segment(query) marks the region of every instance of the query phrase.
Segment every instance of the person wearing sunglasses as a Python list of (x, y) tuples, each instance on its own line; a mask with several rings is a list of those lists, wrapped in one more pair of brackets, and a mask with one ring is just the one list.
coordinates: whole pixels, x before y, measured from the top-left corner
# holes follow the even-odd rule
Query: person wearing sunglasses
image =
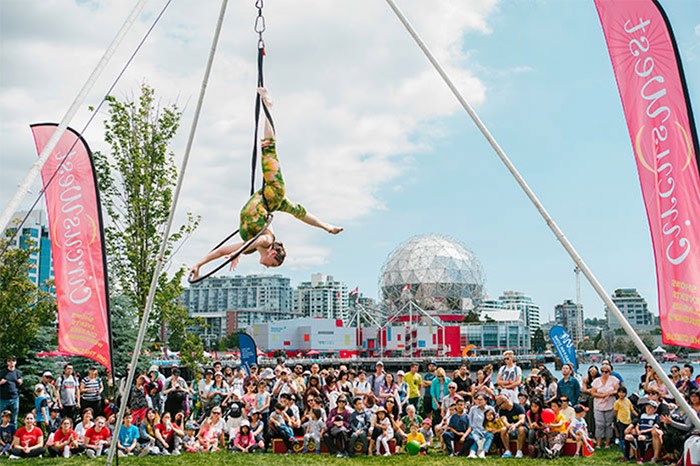
[(522, 370), (515, 364), (513, 351), (508, 350), (503, 353), (504, 362), (505, 364), (499, 368), (496, 383), (496, 387), (501, 389), (500, 393), (508, 397), (512, 403), (517, 404), (519, 388), (522, 383)]
[(595, 432), (597, 448), (601, 448), (601, 443), (605, 438), (605, 448), (609, 448), (613, 434), (614, 408), (615, 396), (619, 387), (619, 380), (611, 375), (612, 371), (611, 366), (604, 363), (601, 367), (601, 376), (592, 382), (591, 396), (593, 397), (593, 401), (595, 425)]

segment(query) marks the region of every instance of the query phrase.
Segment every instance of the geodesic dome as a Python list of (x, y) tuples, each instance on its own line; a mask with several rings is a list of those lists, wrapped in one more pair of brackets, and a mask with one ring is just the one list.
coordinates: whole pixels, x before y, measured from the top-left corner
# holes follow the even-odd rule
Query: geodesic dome
[[(465, 304), (470, 298), (474, 303), (481, 298), (484, 286), (484, 276), (482, 266), (474, 254), (458, 241), (444, 236), (431, 234), (413, 237), (400, 245), (389, 255), (382, 269), (380, 280), (381, 296), (393, 306), (400, 306), (402, 301), (411, 295), (422, 309), (440, 311), (461, 310), (465, 308)], [(410, 290), (404, 292), (406, 285), (410, 285)]]

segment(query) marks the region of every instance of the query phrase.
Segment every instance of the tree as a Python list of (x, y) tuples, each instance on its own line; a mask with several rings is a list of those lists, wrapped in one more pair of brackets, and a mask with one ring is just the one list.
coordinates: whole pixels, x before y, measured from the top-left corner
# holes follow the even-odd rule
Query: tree
[[(13, 355), (19, 358), (25, 357), (29, 351), (32, 344), (40, 332), (42, 325), (52, 324), (56, 318), (56, 310), (55, 299), (48, 293), (40, 290), (28, 277), (28, 273), (33, 266), (30, 262), (30, 256), (35, 250), (30, 243), (28, 249), (8, 248), (0, 259), (0, 361), (5, 361), (7, 357)], [(0, 242), (0, 251), (5, 248), (7, 240), (3, 238)]]
[(650, 351), (654, 349), (655, 347), (655, 343), (654, 339), (650, 333), (646, 332), (638, 333), (640, 338), (644, 344)]
[(628, 339), (627, 339), (623, 337), (618, 337), (615, 339), (614, 346), (614, 351), (617, 353), (624, 354), (627, 352), (628, 346)]
[(589, 339), (585, 339), (581, 341), (580, 341), (578, 345), (578, 349), (584, 351), (589, 351), (595, 349), (594, 346), (593, 341)]
[(470, 309), (464, 317), (462, 321), (462, 322), (467, 323), (476, 323), (480, 322), (479, 315), (476, 311)]
[(543, 330), (541, 328), (537, 328), (534, 332), (531, 345), (533, 350), (534, 350), (538, 353), (542, 353), (546, 348), (546, 343)]
[[(169, 216), (177, 174), (173, 153), (168, 148), (179, 127), (181, 113), (176, 105), (161, 108), (157, 105), (154, 90), (143, 83), (138, 98), (121, 102), (111, 96), (107, 98), (109, 105), (109, 119), (105, 121), (105, 140), (110, 146), (109, 154), (95, 152), (95, 163), (102, 204), (107, 214), (108, 221), (105, 228), (106, 250), (109, 260), (109, 273), (113, 291), (129, 298), (141, 316), (145, 306), (162, 239), (160, 234)], [(151, 336), (155, 337), (158, 330), (164, 327), (169, 304), (178, 299), (182, 291), (180, 281), (183, 275), (176, 273), (173, 278), (159, 277), (151, 321)], [(188, 215), (188, 221), (180, 226), (167, 238), (166, 259), (180, 242), (196, 228), (199, 219)]]

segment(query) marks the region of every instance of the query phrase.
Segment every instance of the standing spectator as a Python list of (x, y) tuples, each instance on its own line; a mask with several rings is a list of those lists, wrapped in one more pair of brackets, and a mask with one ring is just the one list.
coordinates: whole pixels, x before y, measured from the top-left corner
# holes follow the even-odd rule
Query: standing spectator
[(212, 389), (214, 385), (214, 371), (211, 369), (207, 369), (203, 378), (197, 383), (197, 389), (201, 405), (201, 418), (208, 416), (213, 406), (214, 406)]
[(84, 437), (84, 441), (86, 450), (86, 455), (90, 458), (94, 458), (103, 454), (106, 454), (110, 444), (110, 439), (111, 435), (110, 431), (106, 426), (106, 419), (102, 416), (96, 417), (94, 426), (87, 430)]
[(132, 414), (132, 422), (138, 426), (144, 417), (149, 406), (147, 397), (145, 383), (146, 377), (142, 374), (137, 377), (135, 382), (131, 389), (127, 405), (130, 409)]
[(53, 375), (50, 371), (45, 371), (42, 376), (42, 379), (40, 383), (44, 386), (44, 392), (49, 398), (49, 407), (59, 406), (59, 396), (57, 388), (54, 384), (54, 380)]
[(413, 405), (417, 409), (419, 408), (420, 398), (420, 391), (422, 384), (422, 376), (418, 373), (419, 367), (419, 362), (413, 361), (410, 366), (409, 372), (405, 375), (404, 380), (408, 386), (408, 404)]
[(558, 392), (558, 386), (556, 378), (546, 368), (541, 373), (545, 386), (544, 398), (545, 404), (549, 404), (556, 399), (558, 399), (557, 390)]
[(613, 409), (617, 391), (619, 387), (619, 380), (611, 375), (611, 369), (609, 365), (605, 364), (601, 366), (601, 377), (594, 380), (592, 384), (591, 395), (593, 399), (595, 426), (595, 432), (597, 448), (601, 448), (601, 444), (603, 437), (605, 440), (605, 448), (609, 448), (613, 433), (614, 411)]
[(50, 397), (45, 393), (45, 389), (43, 384), (40, 383), (35, 386), (35, 401), (36, 423), (42, 430), (45, 434), (48, 432), (49, 404)]
[(486, 376), (485, 370), (481, 369), (476, 372), (476, 379), (472, 385), (471, 389), (473, 398), (480, 394), (485, 396), (488, 404), (493, 404), (494, 398), (494, 391), (492, 382), (490, 378)]
[(433, 407), (433, 421), (438, 423), (442, 416), (440, 408), (442, 400), (449, 392), (448, 387), (451, 381), (446, 375), (444, 368), (438, 368), (436, 372), (436, 378), (432, 380), (430, 391)]
[(562, 376), (557, 386), (557, 395), (560, 399), (563, 396), (568, 397), (569, 405), (576, 405), (579, 403), (579, 399), (581, 392), (581, 387), (577, 379), (572, 376), (574, 371), (571, 364), (569, 363), (563, 365), (561, 370)]
[(628, 450), (626, 447), (625, 432), (627, 428), (632, 422), (632, 413), (636, 416), (638, 415), (629, 398), (627, 398), (627, 391), (626, 387), (619, 387), (617, 391), (617, 400), (614, 402), (613, 409), (615, 417), (615, 424), (618, 436), (618, 444), (625, 460), (629, 460), (628, 455)]
[(526, 414), (524, 408), (518, 404), (512, 402), (508, 396), (504, 395), (498, 395), (496, 402), (500, 417), (503, 422), (504, 426), (501, 430), (500, 435), (505, 451), (502, 458), (510, 458), (514, 456), (510, 450), (510, 439), (516, 439), (516, 451), (515, 458), (523, 458), (522, 448), (527, 435), (527, 428), (525, 424), (526, 418)]
[(446, 428), (442, 435), (443, 441), (447, 449), (447, 452), (450, 457), (455, 456), (454, 449), (454, 442), (458, 441), (462, 442), (462, 447), (457, 455), (462, 456), (469, 450), (471, 442), (467, 441), (472, 429), (469, 422), (469, 418), (464, 408), (464, 401), (460, 396), (455, 403), (455, 412), (450, 418)]
[(162, 393), (163, 388), (167, 379), (164, 374), (160, 373), (157, 366), (152, 365), (149, 369), (148, 373), (150, 381), (149, 385), (147, 388), (149, 394), (152, 400), (153, 407), (158, 414), (162, 413), (164, 408), (165, 398)]
[(44, 436), (42, 431), (35, 423), (35, 418), (32, 413), (28, 413), (25, 417), (25, 424), (15, 432), (10, 453), (9, 459), (26, 458), (32, 458), (41, 456), (45, 452), (44, 443)]
[(600, 376), (599, 368), (595, 365), (590, 365), (588, 370), (582, 381), (581, 394), (579, 398), (579, 403), (588, 408), (586, 412), (585, 419), (591, 436), (595, 437), (595, 424), (593, 406), (593, 398), (591, 394), (593, 381)]
[(81, 380), (80, 387), (80, 392), (81, 398), (80, 405), (83, 409), (88, 408), (92, 408), (94, 413), (102, 413), (102, 394), (104, 390), (104, 386), (101, 379), (98, 375), (98, 370), (97, 366), (91, 366), (88, 370), (88, 375)]
[(384, 382), (384, 365), (382, 361), (378, 361), (375, 365), (375, 371), (369, 378), (370, 387), (375, 399), (378, 403), (381, 399), (380, 394), (381, 388)]
[[(362, 451), (368, 450), (368, 435), (372, 420), (372, 414), (369, 410), (365, 408), (362, 397), (358, 397), (354, 399), (355, 411), (351, 414), (350, 421), (350, 429), (352, 433), (350, 437), (347, 453), (351, 457), (355, 456), (355, 445), (358, 440), (362, 443)], [(371, 450), (367, 453), (371, 455)]]
[(450, 382), (448, 386), (448, 394), (443, 397), (441, 401), (440, 408), (441, 417), (445, 417), (449, 411), (449, 408), (456, 403), (456, 399), (461, 398), (461, 396), (457, 394), (457, 384), (454, 382)]
[[(360, 370), (357, 379), (353, 383), (353, 395), (356, 397), (364, 397), (372, 393), (372, 388), (370, 383), (366, 377), (366, 373), (364, 370)], [(313, 376), (311, 376), (310, 381), (312, 380)]]
[(403, 413), (405, 413), (405, 409), (408, 401), (408, 385), (405, 379), (405, 374), (403, 370), (399, 370), (396, 375), (397, 379), (396, 383), (397, 387), (397, 399), (400, 410)]
[(427, 367), (428, 371), (422, 378), (423, 400), (423, 417), (426, 418), (431, 417), (434, 409), (434, 405), (431, 393), (432, 382), (436, 378), (437, 362), (430, 360)]
[(61, 425), (60, 408), (57, 406), (52, 406), (49, 411), (49, 417), (47, 421), (47, 435), (54, 433), (59, 430)]
[(345, 395), (342, 395), (337, 398), (337, 407), (330, 410), (326, 423), (326, 430), (323, 437), (326, 444), (331, 455), (335, 454), (339, 457), (344, 457), (348, 456), (348, 447), (350, 432), (350, 419), (351, 413), (347, 408), (347, 399)]
[(513, 351), (507, 350), (503, 354), (505, 364), (499, 368), (497, 377), (496, 386), (501, 389), (501, 393), (507, 396), (513, 404), (517, 404), (518, 400), (517, 396), (519, 388), (522, 383), (522, 370), (515, 364)]
[(391, 398), (396, 401), (398, 407), (398, 387), (394, 380), (394, 376), (390, 373), (386, 373), (384, 376), (384, 380), (380, 387), (379, 397), (380, 399), (380, 404), (385, 407), (387, 400)]
[(456, 393), (467, 401), (470, 401), (472, 398), (471, 392), (472, 380), (469, 372), (466, 363), (462, 363), (452, 381), (457, 386)]
[(9, 410), (5, 410), (1, 412), (0, 435), (0, 456), (4, 455), (11, 448), (13, 437), (16, 431), (16, 427), (15, 424), (11, 423), (12, 418), (12, 414)]
[(0, 370), (0, 412), (9, 409), (12, 414), (12, 424), (17, 424), (17, 418), (19, 410), (19, 388), (22, 384), (22, 372), (16, 368), (16, 359), (13, 355), (7, 358), (7, 367)]
[(79, 443), (79, 439), (77, 434), (73, 429), (73, 424), (72, 419), (68, 418), (62, 420), (60, 429), (54, 434), (53, 445), (48, 446), (47, 450), (52, 457), (55, 457), (61, 455), (65, 458), (68, 458), (72, 455), (76, 455), (84, 452), (85, 447)]
[(169, 412), (172, 419), (178, 411), (184, 411), (187, 395), (190, 394), (190, 390), (185, 380), (180, 377), (180, 369), (174, 367), (171, 377), (166, 380), (162, 393), (166, 397), (165, 404), (165, 411)]
[(61, 409), (61, 416), (63, 419), (67, 418), (74, 419), (78, 415), (80, 408), (79, 399), (80, 401), (79, 385), (79, 380), (73, 374), (73, 366), (69, 363), (64, 366), (63, 372), (56, 381), (56, 385), (59, 397), (59, 402)]

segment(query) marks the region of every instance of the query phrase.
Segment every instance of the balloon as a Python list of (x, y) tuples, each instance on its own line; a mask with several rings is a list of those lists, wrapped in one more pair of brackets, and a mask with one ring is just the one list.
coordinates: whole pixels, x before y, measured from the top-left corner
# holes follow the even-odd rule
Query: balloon
[(556, 417), (554, 411), (548, 408), (542, 411), (541, 418), (544, 423), (547, 424), (553, 423)]
[(420, 443), (416, 440), (412, 440), (407, 443), (406, 448), (410, 455), (417, 455), (420, 451)]

